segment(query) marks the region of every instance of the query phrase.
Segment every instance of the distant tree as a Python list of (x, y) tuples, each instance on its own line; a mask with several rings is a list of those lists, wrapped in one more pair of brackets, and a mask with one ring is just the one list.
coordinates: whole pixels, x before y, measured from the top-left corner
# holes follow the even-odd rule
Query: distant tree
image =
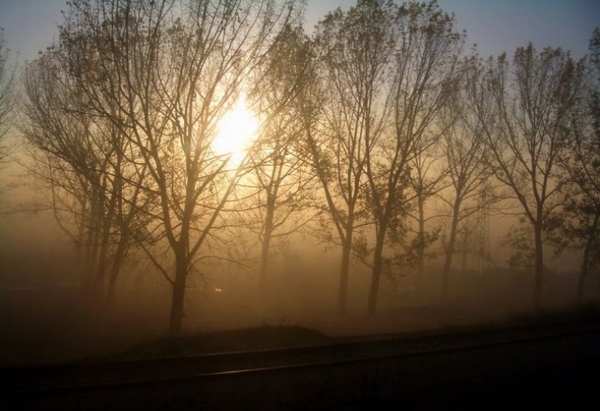
[(26, 120), (21, 126), (21, 130), (29, 146), (33, 164), (28, 167), (32, 174), (48, 186), (50, 193), (49, 206), (63, 231), (69, 235), (79, 251), (80, 267), (84, 289), (90, 294), (91, 300), (101, 304), (112, 304), (115, 296), (117, 279), (124, 259), (134, 240), (142, 241), (144, 220), (140, 215), (141, 194), (139, 187), (139, 175), (127, 162), (129, 146), (121, 131), (105, 118), (94, 116), (93, 110), (72, 83), (69, 74), (61, 69), (61, 55), (51, 47), (39, 59), (26, 66), (24, 81), (26, 99), (23, 110)]
[(418, 292), (423, 292), (425, 260), (434, 254), (426, 252), (437, 240), (440, 230), (439, 226), (432, 229), (427, 228), (428, 223), (442, 216), (437, 213), (428, 216), (426, 208), (427, 203), (444, 189), (448, 175), (448, 170), (441, 167), (440, 155), (436, 152), (439, 148), (440, 135), (435, 133), (430, 141), (425, 140), (420, 143), (426, 147), (416, 150), (416, 154), (409, 163), (410, 172), (407, 185), (414, 194), (415, 212), (408, 213), (409, 217), (413, 219), (416, 224), (416, 228), (409, 231), (414, 231), (416, 237), (407, 251), (416, 255), (416, 283)]
[(570, 246), (583, 251), (577, 297), (578, 302), (583, 302), (586, 281), (592, 272), (600, 270), (600, 29), (596, 29), (590, 41), (589, 53), (584, 62), (586, 66), (585, 80), (582, 97), (578, 100), (571, 127), (573, 131), (572, 139), (569, 143), (569, 149), (562, 153), (560, 164), (564, 170), (569, 182), (569, 190), (565, 203), (563, 229), (559, 235), (559, 243)]
[[(5, 163), (11, 151), (9, 145), (6, 144), (5, 137), (11, 124), (12, 119), (16, 102), (14, 91), (14, 75), (15, 71), (9, 66), (10, 58), (10, 54), (3, 36), (3, 31), (0, 27), (0, 166)], [(5, 185), (0, 185), (0, 193), (2, 192)]]
[(364, 215), (362, 198), (367, 158), (372, 147), (369, 142), (377, 139), (373, 135), (381, 133), (388, 115), (384, 107), (384, 85), (389, 74), (384, 70), (389, 64), (393, 51), (393, 24), (396, 6), (390, 1), (362, 0), (345, 12), (339, 9), (329, 13), (317, 26), (316, 42), (321, 64), (321, 74), (326, 92), (323, 109), (323, 125), (319, 135), (309, 133), (307, 137), (309, 150), (312, 156), (317, 175), (322, 185), (327, 205), (326, 209), (333, 223), (335, 233), (328, 240), (340, 244), (342, 249), (339, 291), (337, 305), (338, 313), (342, 314), (346, 312), (349, 271), (357, 226)]
[[(446, 196), (439, 196), (450, 209), (450, 225), (446, 243), (444, 244), (445, 254), (442, 278), (442, 289), (445, 294), (448, 290), (451, 270), (454, 256), (457, 250), (458, 238), (461, 231), (461, 224), (467, 221), (484, 207), (489, 206), (494, 200), (493, 193), (489, 192), (489, 183), (491, 171), (486, 158), (486, 148), (482, 129), (474, 115), (473, 109), (467, 105), (468, 101), (462, 88), (450, 111), (453, 117), (452, 124), (443, 137), (441, 145), (448, 171), (449, 184)], [(463, 243), (467, 240), (473, 229), (462, 227)], [(463, 81), (468, 83), (470, 75), (467, 68)]]
[(381, 87), (390, 93), (381, 99), (386, 102), (386, 121), (384, 125), (373, 124), (373, 132), (365, 134), (366, 146), (370, 148), (365, 164), (368, 191), (366, 195), (370, 212), (375, 222), (375, 237), (373, 249), (372, 279), (369, 293), (368, 312), (370, 316), (375, 315), (380, 279), (385, 264), (384, 247), (390, 233), (395, 232), (396, 238), (402, 238), (410, 199), (409, 184), (411, 162), (430, 146), (426, 142), (437, 141), (447, 127), (440, 114), (453, 97), (459, 84), (459, 58), (463, 48), (464, 36), (454, 30), (454, 17), (440, 9), (436, 2), (422, 3), (409, 2), (391, 11), (392, 19), (384, 25), (379, 26), (378, 30), (386, 30), (386, 34), (374, 39), (375, 44), (391, 45), (385, 72), (386, 85)]
[(310, 169), (302, 144), (304, 133), (301, 116), (295, 108), (295, 100), (310, 78), (311, 46), (301, 27), (288, 26), (280, 34), (274, 46), (270, 49), (268, 57), (257, 71), (256, 93), (251, 97), (256, 101), (257, 116), (262, 120), (261, 137), (254, 155), (249, 161), (249, 173), (244, 176), (244, 186), (256, 193), (250, 197), (249, 210), (245, 213), (249, 219), (258, 224), (251, 225), (251, 230), (257, 232), (260, 245), (259, 279), (258, 283), (260, 291), (265, 288), (272, 246), (275, 240), (282, 240), (294, 233), (301, 231), (312, 219), (314, 213), (310, 209), (314, 185), (314, 175)]
[(544, 265), (544, 241), (556, 227), (556, 214), (562, 206), (560, 194), (565, 182), (557, 177), (559, 155), (564, 151), (572, 137), (571, 122), (573, 109), (580, 87), (581, 68), (572, 60), (568, 53), (560, 49), (547, 48), (538, 53), (531, 44), (516, 50), (511, 64), (503, 54), (495, 60), (491, 60), (469, 84), (470, 97), (476, 112), (489, 154), (491, 167), (496, 179), (509, 188), (514, 199), (519, 203), (523, 217), (531, 227), (535, 254), (535, 280), (534, 303), (536, 308), (541, 308)]

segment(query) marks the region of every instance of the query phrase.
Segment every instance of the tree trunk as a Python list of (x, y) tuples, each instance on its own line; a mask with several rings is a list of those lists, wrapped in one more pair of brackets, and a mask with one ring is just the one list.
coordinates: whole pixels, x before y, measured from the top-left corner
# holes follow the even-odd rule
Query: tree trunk
[(95, 269), (93, 288), (94, 302), (98, 307), (102, 306), (104, 303), (105, 293), (106, 267), (106, 263), (108, 250), (108, 246), (105, 242), (104, 244), (100, 244), (100, 251), (97, 265)]
[(338, 315), (345, 315), (347, 311), (347, 293), (349, 273), (350, 262), (351, 252), (351, 245), (352, 237), (350, 236), (344, 243), (342, 247), (342, 255), (340, 277), (340, 282), (338, 294), (338, 298), (337, 311)]
[(543, 261), (543, 249), (542, 232), (541, 223), (537, 223), (534, 228), (535, 234), (535, 275), (534, 298), (534, 310), (539, 311), (542, 307), (542, 299), (543, 277), (543, 272), (544, 268)]
[(116, 291), (116, 285), (118, 277), (119, 276), (122, 263), (125, 257), (125, 253), (127, 248), (128, 237), (123, 235), (122, 236), (116, 249), (115, 257), (111, 268), (109, 281), (107, 293), (107, 303), (108, 307), (113, 307), (115, 303)]
[(449, 287), (449, 280), (450, 272), (452, 265), (453, 256), (455, 251), (457, 229), (458, 225), (458, 217), (457, 206), (455, 205), (453, 212), (453, 216), (451, 226), (450, 235), (447, 247), (443, 269), (442, 284), (442, 291), (443, 295), (447, 295)]
[(468, 252), (467, 246), (468, 242), (468, 240), (466, 240), (464, 246), (463, 245), (461, 264), (461, 272), (463, 276), (466, 275), (467, 262)]
[(267, 211), (267, 217), (265, 223), (265, 228), (261, 244), (261, 254), (259, 268), (259, 276), (255, 298), (256, 296), (255, 305), (256, 309), (258, 309), (259, 317), (261, 321), (265, 319), (267, 311), (269, 298), (267, 291), (267, 278), (269, 267), (269, 254), (273, 228), (272, 227), (272, 213), (270, 220), (268, 216), (269, 214)]
[(187, 273), (187, 262), (184, 253), (180, 252), (176, 252), (176, 266), (175, 279), (173, 285), (170, 317), (169, 328), (169, 337), (177, 337), (181, 335), (184, 313), (184, 305), (185, 289)]
[(106, 303), (108, 308), (111, 309), (114, 307), (116, 298), (116, 286), (119, 270), (112, 267), (107, 292), (107, 296)]
[(92, 295), (93, 285), (93, 271), (94, 267), (93, 260), (94, 256), (93, 251), (93, 238), (92, 231), (88, 226), (88, 231), (80, 247), (82, 247), (81, 256), (80, 273), (82, 281), (81, 284), (83, 294), (88, 297)]
[[(118, 225), (119, 231), (119, 240), (114, 255), (114, 259), (110, 271), (109, 281), (106, 294), (106, 304), (108, 309), (114, 308), (117, 281), (123, 260), (124, 260), (130, 238), (128, 225), (132, 220), (131, 213), (127, 218), (127, 225), (124, 220), (122, 175), (121, 174), (123, 158), (123, 154), (122, 150), (116, 150), (117, 158), (117, 163), (115, 177), (112, 187), (112, 195), (110, 205), (110, 211), (112, 217)], [(133, 202), (137, 197), (137, 190), (133, 197)], [(122, 143), (117, 145), (121, 147)]]
[(383, 266), (382, 256), (383, 252), (383, 246), (385, 233), (385, 229), (380, 226), (380, 231), (377, 236), (373, 259), (372, 278), (369, 294), (368, 305), (368, 310), (367, 312), (369, 319), (375, 316), (378, 297), (379, 284)]
[(577, 304), (582, 305), (585, 286), (585, 282), (587, 277), (589, 264), (589, 253), (590, 249), (591, 241), (588, 240), (585, 247), (584, 252), (578, 284), (577, 295)]
[(258, 284), (259, 286), (259, 290), (264, 290), (266, 284), (267, 274), (269, 267), (269, 254), (271, 238), (271, 233), (265, 230), (263, 241), (261, 243), (261, 256), (259, 270), (259, 280)]
[(340, 283), (338, 293), (337, 313), (341, 316), (346, 315), (347, 311), (347, 293), (349, 277), (349, 272), (351, 255), (353, 238), (354, 222), (354, 204), (349, 205), (348, 219), (345, 226), (345, 237), (342, 246), (342, 255), (340, 271)]
[(418, 206), (419, 212), (419, 229), (418, 233), (419, 239), (419, 245), (417, 267), (417, 285), (420, 293), (421, 292), (423, 285), (424, 270), (425, 248), (425, 226), (424, 203), (424, 199), (419, 198)]
[(96, 190), (92, 189), (93, 194), (90, 203), (89, 223), (87, 229), (87, 237), (84, 246), (86, 248), (85, 255), (85, 263), (83, 267), (84, 271), (83, 276), (83, 288), (84, 294), (88, 297), (88, 301), (94, 300), (95, 272), (97, 264), (99, 236), (98, 221), (98, 213), (97, 209), (98, 203), (96, 200)]
[(267, 203), (267, 208), (265, 218), (265, 224), (262, 241), (261, 242), (261, 255), (259, 273), (259, 290), (264, 290), (266, 283), (266, 278), (268, 270), (270, 245), (273, 233), (274, 219), (274, 211), (275, 207), (274, 200), (271, 200), (268, 196)]
[(598, 232), (598, 225), (600, 222), (600, 213), (597, 213), (594, 218), (594, 222), (590, 229), (590, 233), (586, 241), (586, 245), (585, 245), (582, 264), (580, 274), (578, 285), (577, 296), (577, 304), (581, 304), (583, 301), (583, 297), (585, 289), (585, 282), (589, 271), (591, 255), (590, 254), (597, 237), (596, 233)]
[(98, 306), (102, 306), (106, 303), (105, 298), (107, 263), (109, 252), (110, 230), (112, 223), (109, 211), (106, 215), (104, 212), (97, 216), (103, 220), (102, 231), (100, 238), (98, 261), (96, 267), (94, 278), (94, 291), (95, 301)]

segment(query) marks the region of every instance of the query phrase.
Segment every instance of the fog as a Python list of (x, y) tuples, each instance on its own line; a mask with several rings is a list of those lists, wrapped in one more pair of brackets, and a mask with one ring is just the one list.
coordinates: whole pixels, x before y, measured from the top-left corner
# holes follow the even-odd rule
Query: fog
[[(492, 249), (494, 263), (483, 273), (475, 269), (472, 255), (468, 257), (466, 271), (454, 268), (449, 296), (441, 296), (441, 265), (438, 258), (427, 262), (424, 287), (421, 293), (416, 291), (414, 269), (395, 279), (385, 278), (381, 285), (380, 304), (376, 318), (368, 318), (365, 313), (370, 278), (368, 269), (358, 263), (352, 266), (349, 282), (347, 315), (337, 315), (335, 305), (339, 284), (339, 253), (299, 236), (290, 241), (287, 251), (274, 257), (266, 289), (257, 291), (256, 274), (247, 269), (225, 265), (205, 274), (205, 278), (191, 276), (185, 300), (184, 334), (263, 326), (300, 326), (320, 331), (331, 336), (358, 335), (447, 329), (451, 327), (502, 322), (532, 311), (533, 276), (529, 273), (510, 271), (501, 257), (507, 254), (503, 249)], [(2, 217), (0, 235), (0, 321), (2, 347), (0, 362), (3, 366), (61, 362), (118, 353), (134, 345), (164, 337), (169, 319), (170, 291), (165, 281), (142, 256), (134, 257), (126, 266), (118, 287), (116, 303), (109, 311), (93, 311), (81, 290), (74, 250), (48, 213)], [(561, 269), (550, 272), (544, 286), (544, 307), (549, 310), (574, 306), (577, 284), (576, 260), (562, 260)]]

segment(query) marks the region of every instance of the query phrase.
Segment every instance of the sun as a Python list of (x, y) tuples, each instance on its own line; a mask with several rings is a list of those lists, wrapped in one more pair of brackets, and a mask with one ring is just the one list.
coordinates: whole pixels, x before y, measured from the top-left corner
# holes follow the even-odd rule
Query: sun
[(220, 121), (217, 127), (217, 135), (211, 145), (212, 150), (217, 156), (231, 155), (229, 161), (235, 165), (239, 165), (246, 154), (246, 152), (257, 137), (257, 133), (259, 125), (256, 117), (252, 111), (247, 108), (245, 98), (241, 97), (232, 110), (226, 113)]

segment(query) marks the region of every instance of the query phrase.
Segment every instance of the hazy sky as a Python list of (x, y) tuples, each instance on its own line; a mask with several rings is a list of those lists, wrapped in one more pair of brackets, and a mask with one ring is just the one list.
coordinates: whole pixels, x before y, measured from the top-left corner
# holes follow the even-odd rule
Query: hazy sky
[[(467, 29), (470, 43), (477, 43), (482, 55), (498, 54), (505, 51), (511, 55), (515, 48), (532, 41), (535, 47), (540, 49), (546, 46), (559, 46), (571, 50), (576, 58), (586, 53), (588, 41), (594, 28), (600, 25), (600, 0), (438, 0), (444, 10), (456, 13), (459, 29)], [(62, 20), (61, 11), (66, 9), (66, 0), (0, 0), (0, 25), (5, 31), (5, 39), (11, 49), (19, 52), (21, 62), (35, 58), (37, 52), (50, 44), (56, 34), (56, 24)], [(307, 26), (311, 27), (329, 11), (339, 6), (345, 8), (355, 4), (355, 0), (308, 0)]]

